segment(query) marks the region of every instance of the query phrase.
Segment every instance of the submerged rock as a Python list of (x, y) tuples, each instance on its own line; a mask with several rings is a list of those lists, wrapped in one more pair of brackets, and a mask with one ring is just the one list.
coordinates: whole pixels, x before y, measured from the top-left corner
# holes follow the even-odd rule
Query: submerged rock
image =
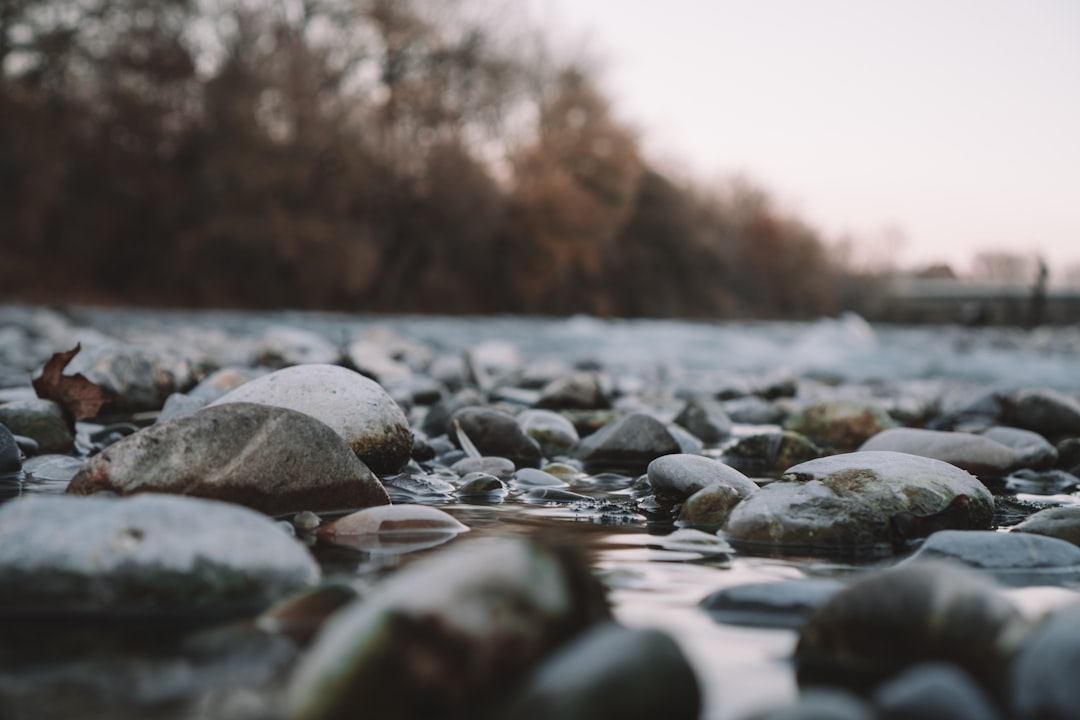
[(365, 507), (390, 503), (381, 483), (333, 430), (311, 416), (285, 408), (247, 403), (231, 403), (210, 407), (176, 419), (148, 427), (117, 442), (87, 461), (68, 486), (68, 493), (86, 495), (105, 489), (123, 495), (150, 491), (212, 498), (246, 505), (269, 514), (303, 510), (329, 510)]
[(329, 522), (315, 530), (315, 535), (323, 541), (367, 551), (385, 551), (401, 553), (433, 547), (449, 541), (459, 534), (468, 531), (468, 527), (447, 513), (434, 507), (412, 504), (376, 506), (358, 511)]
[(825, 550), (856, 551), (887, 547), (917, 537), (918, 519), (941, 514), (936, 522), (926, 523), (926, 531), (942, 526), (963, 529), (984, 529), (990, 526), (994, 506), (993, 497), (983, 484), (967, 472), (941, 461), (889, 451), (866, 451), (826, 457), (793, 466), (782, 478), (786, 481), (769, 484), (734, 507), (723, 529), (730, 539), (747, 543)]
[(313, 416), (335, 430), (372, 471), (380, 474), (396, 472), (408, 461), (412, 446), (412, 434), (405, 414), (386, 391), (374, 381), (354, 371), (336, 365), (313, 364), (288, 367), (249, 381), (216, 400), (211, 407), (229, 403), (251, 403), (288, 408)]
[(422, 559), (398, 572), (361, 601), (351, 604), (328, 621), (289, 682), (285, 718), (311, 720), (353, 716), (360, 708), (365, 716), (387, 718), (441, 717), (469, 708), (506, 690), (543, 656), (609, 615), (601, 587), (578, 556), (510, 536), (463, 543)]
[(795, 653), (798, 680), (801, 686), (836, 685), (864, 693), (912, 666), (935, 661), (951, 663), (963, 669), (992, 695), (999, 695), (1022, 620), (1018, 611), (1000, 592), (994, 584), (957, 565), (929, 562), (916, 562), (865, 575), (831, 597), (824, 605), (813, 611), (801, 629)]
[(0, 505), (0, 610), (0, 615), (34, 617), (122, 617), (170, 616), (212, 619), (256, 612), (288, 594), (319, 580), (319, 567), (302, 546), (283, 533), (273, 521), (253, 511), (230, 504), (150, 493), (133, 498), (49, 496), (27, 497)]

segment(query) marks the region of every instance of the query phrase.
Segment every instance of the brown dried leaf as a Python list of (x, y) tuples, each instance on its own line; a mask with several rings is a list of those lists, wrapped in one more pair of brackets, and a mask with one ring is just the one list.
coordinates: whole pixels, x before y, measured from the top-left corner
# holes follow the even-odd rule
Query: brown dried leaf
[(77, 344), (71, 351), (54, 353), (43, 367), (40, 375), (31, 381), (38, 398), (51, 400), (59, 404), (74, 421), (95, 417), (103, 406), (109, 399), (104, 390), (81, 374), (67, 375), (63, 374), (63, 370), (81, 349), (81, 344)]

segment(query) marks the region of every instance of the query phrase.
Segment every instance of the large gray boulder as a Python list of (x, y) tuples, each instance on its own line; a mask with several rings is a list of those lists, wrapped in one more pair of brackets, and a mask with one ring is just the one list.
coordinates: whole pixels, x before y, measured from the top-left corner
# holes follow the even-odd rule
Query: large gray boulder
[(173, 493), (229, 501), (272, 514), (303, 510), (321, 511), (359, 508), (390, 503), (382, 484), (332, 429), (309, 415), (284, 408), (247, 403), (232, 403), (210, 407), (139, 431), (119, 441), (87, 461), (68, 486), (68, 494), (90, 494), (104, 489), (123, 495), (145, 492)]
[(783, 481), (767, 485), (734, 507), (723, 528), (730, 539), (747, 543), (849, 551), (879, 548), (887, 552), (887, 547), (896, 544), (898, 528), (914, 534), (901, 540), (930, 533), (919, 533), (917, 527), (924, 523), (931, 529), (989, 529), (994, 507), (992, 495), (978, 479), (963, 470), (942, 461), (892, 451), (869, 451), (830, 456), (792, 466), (783, 476)]
[(391, 474), (398, 471), (408, 459), (412, 448), (412, 436), (407, 419), (402, 409), (378, 383), (356, 372), (343, 367), (326, 364), (308, 364), (285, 368), (247, 382), (214, 401), (212, 405), (242, 402), (284, 407), (311, 415), (335, 430), (372, 471), (381, 474)]

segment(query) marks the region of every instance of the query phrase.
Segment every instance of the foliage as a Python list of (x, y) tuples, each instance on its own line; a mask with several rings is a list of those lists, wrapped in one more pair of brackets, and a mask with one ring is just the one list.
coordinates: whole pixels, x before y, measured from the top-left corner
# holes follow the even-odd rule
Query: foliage
[(0, 296), (38, 301), (86, 301), (198, 306), (299, 307), (391, 312), (524, 313), (717, 317), (722, 316), (803, 317), (835, 311), (840, 270), (814, 229), (778, 211), (763, 191), (741, 182), (723, 190), (674, 181), (643, 157), (634, 131), (618, 119), (586, 67), (553, 61), (541, 36), (484, 4), (430, 0), (76, 0), (23, 0), (3, 3), (0, 13), (0, 277)]

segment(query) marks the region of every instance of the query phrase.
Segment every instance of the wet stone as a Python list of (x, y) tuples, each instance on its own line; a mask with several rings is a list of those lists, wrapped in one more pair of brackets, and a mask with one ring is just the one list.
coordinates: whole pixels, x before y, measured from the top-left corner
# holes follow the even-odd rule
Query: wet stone
[(669, 635), (657, 629), (630, 629), (611, 623), (603, 623), (592, 628), (545, 660), (524, 682), (524, 686), (499, 717), (527, 720), (594, 720), (598, 718), (664, 717), (673, 720), (696, 720), (701, 714), (702, 695), (695, 672), (680, 648)]
[(810, 614), (800, 631), (795, 653), (798, 683), (804, 687), (826, 683), (864, 693), (908, 669), (934, 660), (958, 665), (992, 695), (1001, 693), (1021, 617), (1014, 605), (1006, 599), (995, 584), (959, 566), (937, 562), (914, 562), (866, 574), (835, 594)]
[(544, 487), (565, 487), (567, 483), (559, 477), (548, 472), (532, 468), (523, 468), (516, 471), (513, 481), (514, 485), (521, 488)]
[(74, 436), (62, 409), (57, 403), (49, 400), (20, 400), (0, 405), (0, 423), (8, 428), (12, 433), (29, 437), (36, 442), (41, 453), (64, 453), (71, 452), (74, 446)]
[(895, 426), (895, 422), (877, 406), (846, 400), (817, 402), (806, 406), (785, 420), (784, 428), (800, 433), (816, 443), (842, 451), (853, 451), (868, 439), (884, 430)]
[(1012, 425), (1038, 433), (1050, 439), (1067, 435), (1080, 435), (1080, 401), (1060, 392), (1049, 389), (1021, 389), (1004, 398), (1004, 407), (1003, 414), (1006, 424)]
[(757, 582), (731, 586), (712, 593), (701, 601), (700, 605), (715, 621), (728, 624), (765, 627), (798, 628), (810, 612), (822, 605), (845, 585), (839, 580), (811, 578), (796, 580), (784, 580), (773, 582)]
[(468, 457), (455, 462), (450, 469), (459, 476), (463, 477), (471, 473), (485, 473), (504, 480), (509, 480), (514, 476), (516, 468), (513, 462), (506, 458), (500, 457), (484, 457), (476, 458)]
[(732, 422), (719, 402), (708, 398), (695, 398), (688, 401), (676, 417), (674, 422), (687, 430), (707, 445), (714, 445), (725, 439), (731, 434)]
[(570, 375), (554, 379), (544, 387), (535, 403), (535, 407), (543, 409), (605, 409), (611, 407), (611, 380), (596, 372), (576, 372)]
[(502, 479), (483, 472), (473, 472), (463, 476), (458, 491), (458, 497), (467, 499), (500, 500), (507, 494), (507, 485)]
[(743, 398), (739, 398), (723, 401), (721, 407), (731, 420), (735, 423), (754, 425), (774, 425), (783, 423), (787, 415), (786, 409), (777, 404), (757, 396), (749, 396)]
[(1018, 533), (1030, 533), (1052, 537), (1080, 546), (1080, 505), (1047, 508), (1034, 513), (1018, 524), (1011, 527), (1011, 532)]
[(27, 497), (0, 505), (0, 572), (6, 580), (0, 587), (0, 615), (41, 617), (56, 613), (72, 617), (142, 615), (221, 617), (261, 610), (272, 602), (318, 580), (320, 569), (304, 548), (280, 531), (273, 521), (251, 510), (225, 503), (148, 493), (134, 498)]
[(316, 418), (336, 431), (373, 472), (380, 474), (397, 472), (408, 460), (412, 446), (412, 434), (405, 414), (385, 390), (375, 382), (353, 371), (335, 365), (314, 364), (289, 367), (257, 378), (231, 391), (214, 402), (211, 407), (232, 403), (253, 403), (286, 408), (304, 413)]
[(915, 428), (891, 428), (875, 435), (862, 444), (860, 451), (895, 451), (937, 459), (978, 475), (1001, 475), (1016, 464), (1017, 454), (1013, 449), (986, 436), (968, 433), (930, 430)]
[(1080, 701), (1080, 687), (1075, 678), (1075, 672), (1080, 663), (1080, 605), (1072, 605), (1052, 614), (1036, 628), (1012, 664), (1009, 679), (1009, 706), (1011, 717), (1020, 720), (1064, 720), (1076, 717)]
[(522, 412), (516, 417), (518, 423), (529, 437), (533, 438), (540, 446), (544, 457), (552, 458), (570, 453), (579, 441), (578, 433), (572, 422), (562, 415), (551, 410), (537, 409), (530, 409)]
[(1015, 466), (1024, 468), (1043, 469), (1053, 466), (1058, 461), (1058, 450), (1040, 434), (1027, 430), (1003, 426), (996, 426), (984, 430), (981, 435), (1004, 445), (1012, 449), (1016, 455)]
[(940, 531), (929, 536), (917, 552), (907, 562), (917, 562), (923, 560), (948, 560), (966, 565), (992, 575), (1000, 582), (1008, 586), (1072, 584), (1080, 580), (1080, 547), (1064, 540), (1032, 533), (1002, 533), (990, 531)]
[(271, 514), (303, 510), (328, 510), (366, 507), (390, 502), (381, 483), (331, 428), (308, 415), (284, 408), (247, 403), (231, 403), (206, 408), (193, 414), (144, 429), (112, 445), (88, 461), (68, 486), (68, 493), (84, 495), (107, 489), (121, 495), (150, 491), (197, 496), (238, 503)]
[(723, 529), (729, 539), (749, 544), (886, 555), (895, 544), (928, 534), (939, 526), (965, 529), (988, 529), (994, 510), (993, 498), (985, 486), (969, 473), (941, 461), (891, 451), (872, 451), (829, 456), (791, 467), (780, 482), (767, 485), (734, 507)]
[(716, 485), (724, 485), (732, 488), (742, 497), (747, 497), (758, 490), (757, 485), (740, 472), (718, 460), (702, 456), (685, 454), (671, 454), (656, 458), (647, 466), (647, 475), (652, 486), (657, 495), (677, 501), (684, 500), (704, 488)]
[(367, 716), (385, 718), (443, 717), (470, 708), (517, 683), (541, 658), (609, 615), (601, 585), (593, 578), (585, 562), (571, 552), (554, 550), (510, 536), (497, 539), (467, 540), (412, 563), (376, 587), (369, 595), (339, 611), (325, 624), (289, 682), (283, 717), (309, 720), (350, 716), (361, 706)]
[(730, 485), (716, 484), (700, 489), (684, 501), (679, 510), (676, 524), (712, 529), (721, 527), (729, 516), (731, 511), (745, 497), (739, 491)]
[(454, 413), (451, 423), (450, 438), (462, 446), (457, 434), (457, 426), (461, 429), (478, 451), (484, 455), (507, 458), (519, 468), (535, 468), (540, 464), (541, 456), (540, 447), (537, 442), (527, 435), (512, 415), (497, 410), (475, 407), (466, 407)]
[(1075, 490), (1080, 484), (1080, 477), (1062, 470), (1042, 470), (1022, 469), (1014, 472), (1005, 477), (1003, 482), (1005, 489), (1011, 492), (1041, 495), (1054, 495)]
[(726, 450), (722, 457), (724, 462), (745, 473), (778, 476), (794, 465), (821, 457), (823, 453), (813, 442), (798, 433), (789, 430), (785, 431), (757, 434), (742, 439)]
[(879, 688), (873, 695), (873, 703), (877, 711), (879, 720), (921, 720), (925, 718), (944, 718), (950, 720), (1001, 720), (1001, 714), (988, 697), (966, 673), (954, 665), (945, 663), (926, 663), (907, 670)]
[(650, 462), (661, 456), (679, 453), (681, 448), (662, 423), (650, 416), (640, 413), (633, 413), (606, 425), (592, 434), (582, 439), (574, 453), (574, 457), (582, 461), (586, 472), (611, 471), (638, 474), (645, 471)]

